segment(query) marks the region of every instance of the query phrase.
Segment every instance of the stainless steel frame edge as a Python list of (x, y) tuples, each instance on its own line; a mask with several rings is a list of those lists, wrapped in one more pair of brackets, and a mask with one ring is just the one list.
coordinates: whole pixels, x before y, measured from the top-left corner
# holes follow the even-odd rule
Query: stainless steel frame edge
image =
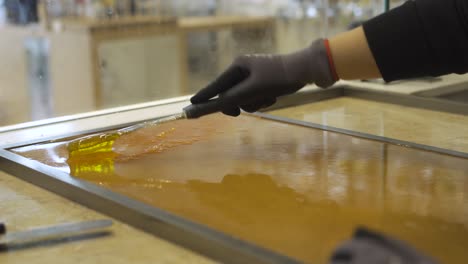
[(347, 96), (361, 99), (368, 100), (376, 101), (404, 106), (417, 108), (435, 111), (446, 112), (456, 114), (468, 115), (468, 105), (466, 104), (439, 99), (433, 98), (422, 97), (410, 94), (402, 94), (393, 92), (381, 91), (374, 90), (366, 88), (350, 87), (344, 87), (343, 96)]

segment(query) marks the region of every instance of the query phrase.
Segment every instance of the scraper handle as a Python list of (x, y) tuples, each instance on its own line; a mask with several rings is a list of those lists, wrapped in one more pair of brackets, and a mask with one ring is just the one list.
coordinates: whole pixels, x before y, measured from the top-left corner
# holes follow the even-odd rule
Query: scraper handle
[(222, 110), (222, 106), (219, 100), (217, 99), (210, 99), (212, 100), (198, 104), (192, 104), (184, 108), (183, 108), (186, 118), (191, 119), (214, 113), (219, 112)]

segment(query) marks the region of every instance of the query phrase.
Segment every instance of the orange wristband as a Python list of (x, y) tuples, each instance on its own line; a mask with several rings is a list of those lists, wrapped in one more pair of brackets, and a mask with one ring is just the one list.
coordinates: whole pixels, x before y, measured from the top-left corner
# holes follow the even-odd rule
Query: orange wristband
[(325, 39), (324, 42), (330, 67), (330, 70), (333, 76), (335, 82), (339, 80), (339, 78), (337, 74), (333, 60), (333, 59), (330, 48), (329, 44), (329, 40), (327, 39)]

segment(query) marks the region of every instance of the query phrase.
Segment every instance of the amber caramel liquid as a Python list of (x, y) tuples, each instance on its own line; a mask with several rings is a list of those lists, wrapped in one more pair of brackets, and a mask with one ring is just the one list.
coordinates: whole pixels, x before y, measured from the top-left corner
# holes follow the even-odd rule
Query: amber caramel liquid
[[(115, 141), (113, 155), (99, 155), (85, 159), (68, 159), (65, 145), (60, 143), (16, 149), (17, 153), (67, 171), (74, 175), (209, 227), (306, 262), (325, 263), (332, 250), (349, 237), (357, 226), (366, 226), (404, 240), (443, 263), (464, 263), (468, 256), (468, 164), (465, 159), (313, 129), (246, 116), (232, 118), (216, 115), (193, 121), (185, 120), (150, 128), (122, 137)], [(163, 137), (157, 136), (166, 131)]]

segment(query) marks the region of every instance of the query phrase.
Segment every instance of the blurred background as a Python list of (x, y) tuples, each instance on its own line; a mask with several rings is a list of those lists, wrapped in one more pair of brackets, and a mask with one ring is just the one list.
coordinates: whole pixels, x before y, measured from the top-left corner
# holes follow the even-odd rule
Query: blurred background
[(237, 55), (245, 53), (285, 53), (304, 47), (316, 38), (330, 36), (346, 30), (367, 19), (383, 12), (386, 8), (400, 5), (404, 1), (366, 0), (0, 0), (0, 126), (8, 125), (47, 118), (73, 114), (191, 94), (201, 88), (222, 71)]

